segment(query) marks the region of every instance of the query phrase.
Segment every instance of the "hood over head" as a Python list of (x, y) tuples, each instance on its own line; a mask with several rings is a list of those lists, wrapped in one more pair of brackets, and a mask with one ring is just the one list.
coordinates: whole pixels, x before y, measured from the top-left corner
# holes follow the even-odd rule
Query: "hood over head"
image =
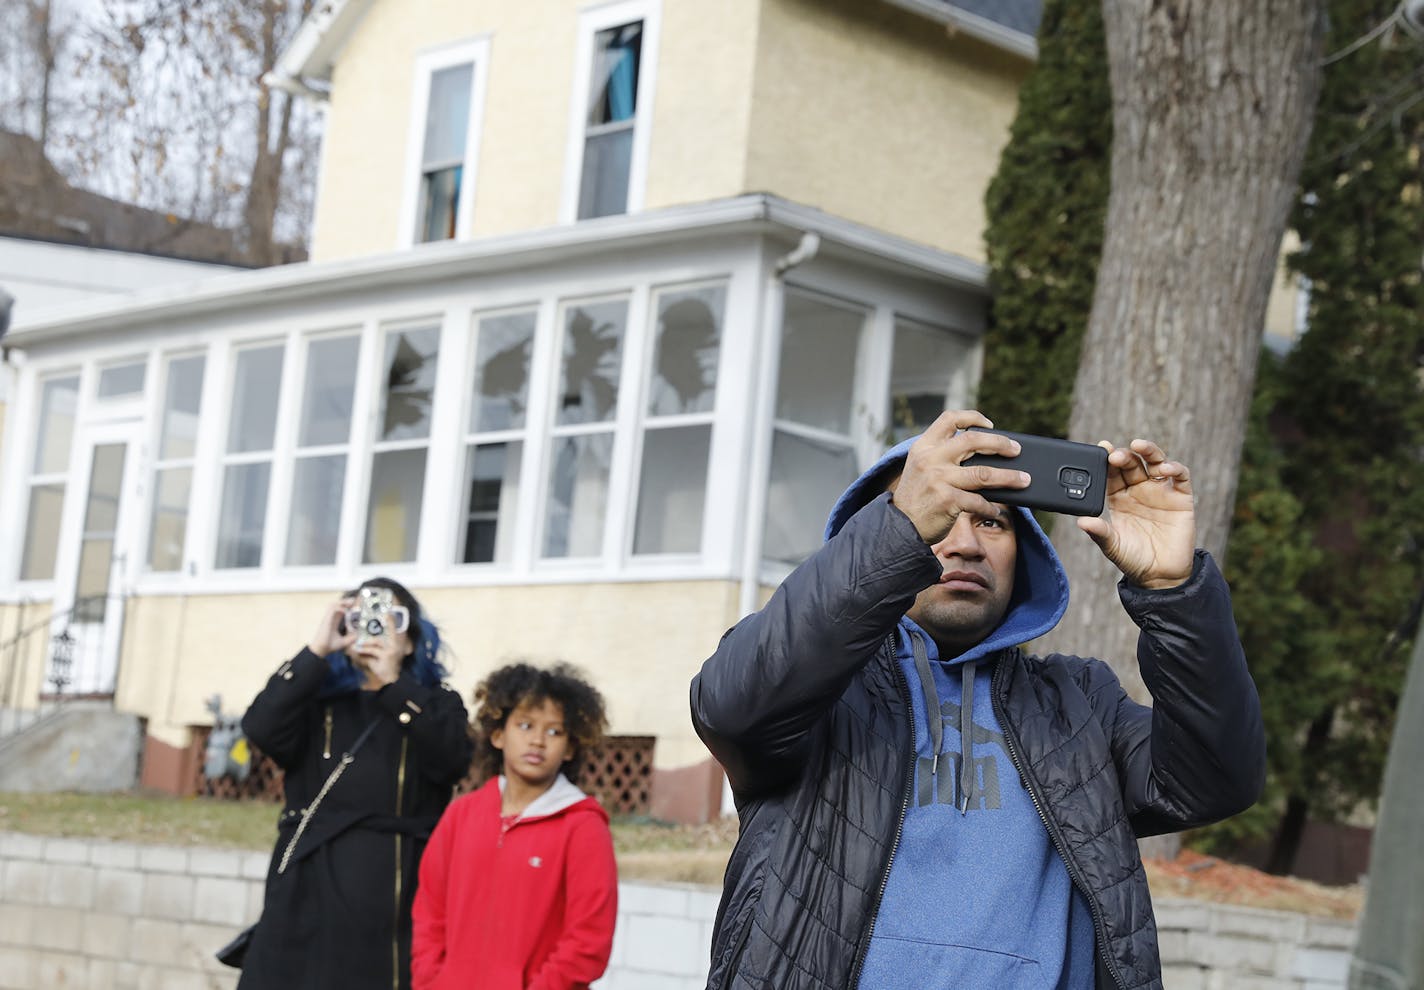
[[(1067, 578), (1051, 543), (1028, 509), (1012, 505), (1018, 549), (1012, 596), (1003, 620), (993, 633), (964, 657), (982, 657), (1000, 649), (1024, 643), (1048, 632), (1058, 623), (1067, 608), (1069, 593)], [(831, 510), (825, 531), (827, 541), (841, 530), (850, 518), (884, 492), (890, 479), (902, 469), (910, 447), (919, 437), (912, 437), (893, 446), (845, 490)]]

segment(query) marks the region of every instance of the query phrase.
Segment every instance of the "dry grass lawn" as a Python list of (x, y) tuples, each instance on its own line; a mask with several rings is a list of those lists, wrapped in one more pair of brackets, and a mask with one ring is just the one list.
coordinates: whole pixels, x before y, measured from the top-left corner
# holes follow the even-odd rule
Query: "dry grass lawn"
[[(266, 851), (273, 845), (276, 805), (197, 798), (176, 798), (152, 795), (0, 794), (0, 831), (183, 845), (204, 845)], [(1174, 862), (1148, 861), (1147, 870), (1153, 893), (1348, 919), (1358, 916), (1364, 896), (1359, 885), (1334, 889), (1294, 878), (1276, 877), (1185, 850)], [(612, 828), (621, 877), (627, 879), (719, 885), (736, 835), (735, 819), (698, 826), (675, 826), (644, 819), (615, 820)]]

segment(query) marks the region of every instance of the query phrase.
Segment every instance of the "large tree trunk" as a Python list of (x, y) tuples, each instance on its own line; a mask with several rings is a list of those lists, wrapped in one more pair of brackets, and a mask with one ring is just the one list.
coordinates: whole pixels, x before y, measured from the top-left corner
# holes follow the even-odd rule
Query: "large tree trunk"
[[(1113, 103), (1111, 187), (1096, 293), (1076, 382), (1070, 437), (1088, 442), (1150, 438), (1191, 469), (1197, 505), (1198, 543), (1220, 556), (1224, 551), (1267, 303), (1312, 119), (1318, 88), (1324, 21), (1321, 0), (1105, 0), (1103, 5)], [(1106, 658), (1135, 697), (1147, 699), (1134, 658), (1137, 632), (1116, 601), (1117, 572), (1075, 526), (1063, 524), (1053, 530), (1072, 587), (1073, 605), (1042, 647)]]

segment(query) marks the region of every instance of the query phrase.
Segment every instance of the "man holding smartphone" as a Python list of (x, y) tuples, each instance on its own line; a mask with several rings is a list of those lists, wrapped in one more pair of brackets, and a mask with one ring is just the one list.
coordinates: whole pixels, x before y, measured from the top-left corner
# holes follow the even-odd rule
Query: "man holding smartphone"
[(764, 608), (730, 630), (691, 685), (694, 727), (728, 773), (741, 821), (714, 933), (708, 990), (745, 987), (947, 990), (951, 988), (1161, 988), (1161, 969), (1150, 899), (1135, 839), (1204, 824), (1242, 811), (1257, 799), (1264, 779), (1264, 738), (1259, 705), (1232, 618), (1228, 588), (1210, 556), (1196, 548), (1190, 475), (1152, 443), (1138, 439), (1107, 454), (1106, 517), (1080, 517), (1076, 523), (1122, 573), (1120, 600), (1142, 631), (1137, 655), (1155, 707), (1131, 702), (1106, 663), (1074, 656), (1028, 656), (1018, 647), (1054, 628), (1067, 606), (1068, 583), (1051, 545), (1025, 508), (987, 501), (978, 491), (1027, 489), (1030, 476), (1010, 466), (964, 465), (975, 454), (1013, 458), (1021, 447), (974, 411), (945, 412), (921, 437), (895, 447), (848, 489), (832, 511), (825, 545), (791, 574)]

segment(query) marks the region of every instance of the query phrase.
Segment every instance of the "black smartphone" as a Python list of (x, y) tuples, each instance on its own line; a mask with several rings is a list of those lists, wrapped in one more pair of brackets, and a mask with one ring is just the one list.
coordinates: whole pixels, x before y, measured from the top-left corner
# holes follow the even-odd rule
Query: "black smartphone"
[(1093, 516), (1100, 515), (1104, 505), (1107, 470), (1107, 451), (1100, 446), (1034, 435), (971, 427), (975, 430), (998, 434), (1016, 440), (1022, 448), (1016, 457), (976, 454), (962, 462), (966, 466), (981, 464), (1027, 471), (1033, 477), (1029, 487), (1022, 489), (993, 488), (979, 490), (988, 500), (1063, 514)]

